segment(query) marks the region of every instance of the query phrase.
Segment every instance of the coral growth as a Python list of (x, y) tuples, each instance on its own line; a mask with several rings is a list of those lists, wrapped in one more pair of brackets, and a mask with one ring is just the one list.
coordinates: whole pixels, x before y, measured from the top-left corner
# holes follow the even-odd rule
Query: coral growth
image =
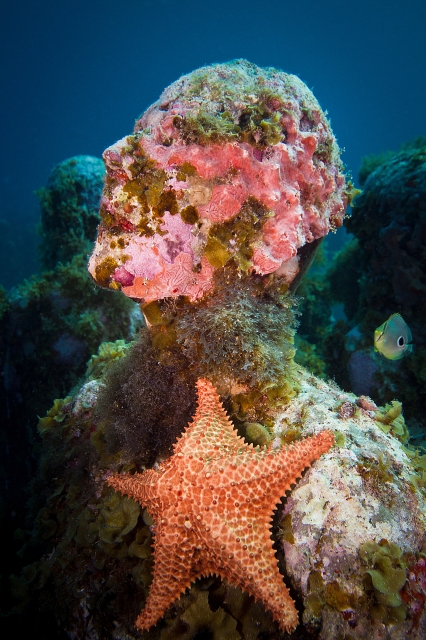
[[(98, 427), (96, 434), (96, 446), (102, 456), (115, 455), (119, 452), (124, 463), (136, 464), (139, 469), (144, 465), (151, 465), (158, 459), (169, 455), (176, 437), (181, 433), (193, 414), (195, 407), (195, 376), (188, 372), (188, 361), (182, 355), (176, 354), (172, 362), (159, 362), (159, 352), (152, 347), (149, 337), (146, 333), (142, 333), (140, 339), (130, 347), (125, 358), (119, 359), (113, 364), (111, 360), (104, 362), (104, 367), (108, 364), (104, 377), (105, 383), (97, 393), (96, 414)], [(87, 371), (92, 372), (92, 360)]]
[[(69, 263), (57, 265), (55, 269), (33, 277), (14, 289), (9, 296), (10, 312), (3, 320), (10, 358), (7, 373), (10, 378), (9, 392), (24, 394), (27, 412), (34, 417), (44, 413), (53, 397), (63, 397), (85, 371), (86, 363), (102, 341), (114, 340), (121, 337), (132, 338), (141, 322), (140, 312), (134, 304), (124, 298), (110, 296), (99, 289), (94, 289), (86, 270), (86, 255), (78, 254)], [(26, 377), (29, 370), (32, 377)]]
[(369, 541), (362, 544), (359, 549), (359, 555), (362, 563), (366, 566), (365, 575), (371, 577), (365, 588), (373, 594), (373, 599), (370, 605), (370, 614), (373, 620), (380, 622), (384, 621), (390, 623), (400, 622), (406, 620), (406, 609), (400, 593), (406, 582), (406, 563), (402, 557), (403, 555), (401, 548), (383, 539), (378, 543)]
[[(296, 346), (301, 345), (300, 363), (315, 366), (315, 372), (321, 373), (320, 365), (314, 355), (323, 362), (325, 374), (335, 379), (344, 388), (361, 395), (369, 395), (381, 404), (389, 403), (396, 398), (403, 404), (405, 417), (411, 432), (424, 439), (424, 408), (421, 399), (425, 391), (426, 339), (423, 319), (426, 313), (425, 300), (426, 281), (424, 272), (426, 228), (425, 224), (426, 180), (426, 139), (418, 138), (398, 151), (366, 159), (362, 166), (364, 190), (353, 202), (353, 215), (344, 222), (347, 229), (354, 235), (338, 253), (315, 266), (296, 292), (302, 299), (300, 306), (302, 316)], [(373, 343), (374, 331), (394, 313), (401, 313), (413, 335), (414, 351), (396, 363), (374, 352)], [(310, 344), (299, 343), (301, 337)]]
[[(344, 223), (356, 237), (341, 256), (331, 274), (333, 290), (338, 294), (346, 288), (346, 293), (341, 296), (352, 330), (346, 341), (350, 367), (356, 352), (363, 355), (362, 372), (368, 367), (372, 373), (369, 384), (362, 386), (361, 370), (354, 361), (349, 383), (353, 389), (357, 384), (357, 392), (369, 394), (381, 403), (388, 403), (396, 397), (403, 403), (406, 416), (413, 427), (419, 427), (424, 421), (424, 409), (420, 399), (425, 392), (426, 335), (423, 319), (426, 315), (426, 280), (424, 271), (426, 227), (425, 219), (426, 201), (426, 140), (418, 139), (400, 151), (383, 158), (375, 169), (369, 173), (364, 185), (364, 191), (354, 202), (353, 216)], [(396, 364), (372, 352), (372, 337), (374, 330), (396, 312), (401, 313), (413, 333), (414, 352)], [(337, 271), (345, 275), (345, 281), (337, 279)]]
[(96, 231), (99, 221), (99, 199), (105, 177), (105, 169), (101, 159), (90, 156), (76, 156), (63, 161), (55, 166), (50, 175), (46, 186), (36, 191), (40, 201), (41, 215), (40, 233), (42, 237), (40, 248), (42, 266), (46, 269), (52, 269), (60, 262), (68, 262), (78, 253), (89, 252), (96, 235)]
[(271, 392), (284, 398), (293, 394), (292, 375), (294, 350), (293, 341), (296, 323), (294, 310), (295, 300), (272, 287), (265, 291), (262, 280), (247, 277), (239, 279), (233, 271), (225, 270), (221, 276), (215, 278), (215, 295), (177, 311), (173, 326), (177, 334), (177, 341), (181, 346), (192, 367), (196, 367), (199, 375), (208, 376), (221, 390), (239, 387), (247, 392), (257, 389), (264, 394)]
[[(287, 570), (297, 591), (302, 594), (305, 606), (303, 623), (322, 639), (341, 637), (364, 638), (380, 632), (382, 638), (421, 638), (426, 628), (425, 611), (415, 617), (416, 601), (413, 593), (413, 612), (404, 606), (404, 591), (409, 564), (424, 551), (426, 542), (425, 521), (426, 492), (420, 481), (422, 477), (421, 460), (416, 470), (413, 461), (416, 452), (407, 450), (391, 431), (385, 433), (377, 419), (378, 414), (397, 420), (401, 418), (394, 406), (380, 410), (366, 398), (357, 400), (353, 395), (344, 393), (338, 388), (300, 372), (301, 392), (280, 415), (284, 432), (302, 418), (301, 434), (309, 433), (312, 426), (319, 422), (329, 429), (332, 423), (336, 431), (336, 444), (330, 456), (317, 463), (311, 471), (308, 481), (302, 480), (287, 500), (281, 527)], [(342, 408), (351, 405), (350, 415), (342, 415)], [(279, 431), (279, 420), (274, 432)]]
[(325, 116), (312, 94), (298, 78), (273, 69), (261, 69), (243, 60), (203, 68), (183, 77), (166, 89), (160, 98), (136, 123), (134, 132), (106, 150), (104, 154), (107, 176), (101, 204), (102, 223), (89, 266), (90, 273), (101, 286), (121, 289), (127, 295), (147, 302), (165, 297), (187, 296), (194, 301), (212, 287), (213, 272), (233, 260), (241, 271), (263, 274), (278, 273), (291, 283), (317, 246), (314, 241), (341, 225), (349, 195), (345, 190), (338, 147)]

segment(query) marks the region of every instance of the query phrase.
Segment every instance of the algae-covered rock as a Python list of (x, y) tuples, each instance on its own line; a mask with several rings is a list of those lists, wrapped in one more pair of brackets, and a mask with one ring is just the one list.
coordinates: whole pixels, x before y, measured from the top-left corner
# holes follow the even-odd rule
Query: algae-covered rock
[(402, 550), (395, 544), (382, 539), (379, 543), (368, 541), (360, 545), (359, 554), (361, 561), (366, 567), (365, 574), (370, 576), (375, 599), (382, 606), (378, 609), (390, 608), (389, 615), (393, 617), (396, 615), (405, 621), (406, 613), (406, 608), (404, 604), (400, 593), (406, 582), (407, 578), (407, 561), (404, 562)]
[[(372, 410), (365, 400), (359, 403), (371, 409), (364, 409), (356, 405), (354, 395), (344, 393), (334, 384), (328, 384), (300, 370), (300, 376), (303, 380), (300, 394), (281, 415), (275, 430), (280, 436), (280, 420), (287, 425), (299, 419), (302, 406), (304, 417), (300, 435), (309, 434), (320, 425), (339, 433), (332, 455), (319, 459), (290, 495), (284, 507), (282, 542), (285, 552), (286, 569), (305, 605), (303, 623), (315, 630), (321, 640), (347, 636), (354, 639), (368, 637), (372, 630), (381, 627), (379, 638), (422, 638), (426, 628), (426, 618), (423, 614), (415, 623), (403, 600), (403, 588), (409, 575), (408, 565), (420, 558), (426, 549), (426, 491), (420, 485), (422, 471), (413, 465), (414, 453), (404, 447), (398, 435), (387, 429), (383, 430), (383, 423), (377, 421), (377, 415), (401, 419), (400, 403), (395, 402), (386, 409)], [(349, 417), (341, 415), (341, 406), (349, 402), (354, 409)]]
[(104, 164), (100, 158), (86, 155), (80, 155), (65, 160), (54, 167), (48, 179), (46, 187), (38, 190), (37, 194), (39, 198), (41, 211), (41, 225), (40, 232), (42, 239), (40, 250), (43, 267), (50, 270), (59, 262), (69, 262), (76, 254), (90, 251), (91, 245), (96, 235), (96, 230), (99, 223), (99, 202), (105, 174)]
[(103, 501), (103, 505), (99, 512), (97, 522), (99, 529), (99, 537), (103, 542), (110, 543), (122, 542), (123, 538), (136, 526), (140, 512), (140, 507), (135, 501), (111, 492), (111, 496)]
[[(101, 159), (88, 156), (76, 156), (57, 165), (52, 171), (45, 188), (38, 192), (41, 208), (40, 249), (44, 271), (25, 280), (8, 292), (0, 291), (0, 365), (3, 383), (0, 389), (0, 399), (3, 427), (0, 437), (0, 474), (4, 474), (4, 489), (0, 502), (0, 534), (10, 552), (6, 554), (4, 570), (13, 561), (15, 549), (14, 531), (17, 526), (23, 528), (26, 515), (27, 485), (36, 471), (39, 446), (36, 434), (38, 417), (42, 417), (41, 429), (51, 428), (64, 417), (56, 406), (45, 416), (54, 399), (64, 404), (69, 390), (78, 383), (84, 373), (88, 359), (95, 353), (102, 342), (132, 339), (143, 322), (138, 306), (127, 299), (114, 298), (94, 287), (87, 270), (87, 259), (99, 220), (98, 208), (103, 184), (104, 167)], [(102, 369), (103, 354), (92, 365)]]
[(212, 640), (241, 640), (242, 636), (236, 631), (237, 620), (220, 607), (213, 611), (208, 600), (209, 595), (207, 591), (199, 591), (195, 602), (188, 607), (182, 615), (175, 623), (167, 629), (164, 629), (160, 636), (159, 640), (192, 640), (197, 637), (208, 637)]
[[(425, 392), (426, 334), (424, 319), (426, 312), (426, 288), (424, 240), (426, 231), (426, 138), (419, 138), (404, 146), (400, 151), (382, 156), (373, 170), (367, 172), (363, 192), (354, 202), (353, 215), (345, 221), (345, 226), (356, 238), (346, 250), (330, 275), (339, 295), (339, 282), (351, 327), (351, 333), (347, 338), (347, 355), (350, 381), (348, 388), (369, 395), (382, 404), (397, 398), (402, 402), (408, 424), (424, 431), (424, 409), (422, 399)], [(373, 332), (395, 312), (399, 312), (412, 331), (415, 350), (397, 363), (373, 352)], [(367, 368), (373, 369), (373, 375), (366, 376)], [(343, 384), (343, 378), (338, 373), (336, 379)]]

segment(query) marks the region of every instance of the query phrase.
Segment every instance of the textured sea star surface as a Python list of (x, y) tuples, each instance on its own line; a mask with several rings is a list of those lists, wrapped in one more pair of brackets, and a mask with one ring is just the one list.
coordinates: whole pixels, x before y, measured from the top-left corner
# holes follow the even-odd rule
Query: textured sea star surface
[(273, 511), (282, 496), (314, 460), (330, 449), (334, 440), (332, 433), (326, 430), (281, 449), (252, 447), (239, 437), (227, 415), (212, 384), (207, 379), (198, 379), (198, 405), (194, 419), (174, 446), (174, 454), (157, 468), (133, 475), (112, 475), (107, 482), (117, 490), (133, 498), (148, 509), (155, 522), (154, 561), (154, 577), (146, 603), (135, 624), (138, 629), (149, 629), (197, 577), (216, 574), (261, 600), (283, 631), (292, 631), (298, 624), (297, 611), (279, 572), (270, 534)]

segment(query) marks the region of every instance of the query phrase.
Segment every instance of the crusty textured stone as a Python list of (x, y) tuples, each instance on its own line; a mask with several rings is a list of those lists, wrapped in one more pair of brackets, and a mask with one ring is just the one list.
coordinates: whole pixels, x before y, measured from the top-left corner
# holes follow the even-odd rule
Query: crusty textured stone
[(243, 271), (265, 275), (277, 273), (291, 283), (302, 268), (308, 251), (298, 251), (341, 225), (348, 200), (338, 146), (329, 124), (314, 96), (299, 78), (272, 68), (261, 69), (243, 59), (196, 70), (173, 83), (136, 123), (134, 131), (104, 151), (107, 174), (100, 210), (102, 221), (94, 250), (89, 262), (89, 271), (99, 285), (122, 290), (128, 296), (148, 301), (184, 295), (193, 300), (201, 298), (213, 285), (213, 273), (233, 259)]

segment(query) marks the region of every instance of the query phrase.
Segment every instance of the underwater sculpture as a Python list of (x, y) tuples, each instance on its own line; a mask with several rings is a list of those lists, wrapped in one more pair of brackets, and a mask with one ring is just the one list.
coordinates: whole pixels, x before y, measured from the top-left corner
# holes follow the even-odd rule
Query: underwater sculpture
[[(43, 416), (54, 398), (66, 395), (85, 372), (87, 360), (102, 342), (122, 338), (132, 340), (143, 321), (138, 307), (128, 299), (116, 296), (113, 301), (108, 292), (95, 287), (87, 271), (87, 255), (93, 245), (99, 220), (99, 206), (105, 171), (101, 158), (80, 155), (62, 161), (52, 169), (45, 186), (37, 191), (41, 207), (40, 242), (39, 249), (43, 271), (20, 283), (1, 297), (0, 308), (0, 366), (2, 382), (0, 389), (0, 402), (3, 419), (0, 440), (0, 469), (5, 474), (0, 511), (0, 536), (8, 548), (13, 548), (15, 528), (24, 526), (27, 509), (27, 486), (37, 467), (37, 456), (34, 450), (34, 438), (37, 431), (38, 416)], [(7, 573), (7, 562), (14, 562), (14, 553), (9, 553), (3, 569)], [(6, 482), (6, 477), (15, 477), (14, 482)]]
[(100, 158), (86, 155), (79, 155), (67, 159), (54, 166), (49, 176), (46, 186), (38, 189), (37, 194), (40, 203), (41, 217), (40, 234), (42, 238), (39, 249), (43, 269), (52, 269), (59, 263), (63, 264), (71, 261), (75, 255), (90, 252), (99, 222), (99, 204), (105, 173), (105, 168)]
[[(398, 402), (382, 409), (367, 398), (359, 398), (315, 377), (293, 361), (296, 302), (291, 292), (315, 249), (320, 236), (341, 222), (348, 197), (341, 170), (337, 144), (314, 97), (298, 79), (273, 69), (262, 70), (245, 61), (203, 68), (177, 81), (139, 121), (137, 132), (106, 152), (108, 171), (101, 208), (103, 220), (89, 267), (97, 283), (140, 300), (147, 324), (131, 347), (108, 343), (91, 359), (85, 380), (67, 398), (58, 400), (38, 426), (45, 442), (39, 481), (46, 498), (39, 506), (33, 543), (44, 549), (43, 560), (30, 563), (13, 583), (18, 596), (41, 593), (33, 608), (48, 604), (70, 637), (137, 638), (134, 622), (142, 610), (147, 626), (161, 616), (145, 636), (159, 640), (189, 640), (205, 637), (222, 640), (276, 639), (279, 630), (266, 609), (271, 608), (282, 629), (295, 627), (296, 613), (277, 572), (271, 537), (287, 587), (294, 589), (303, 633), (322, 640), (371, 637), (391, 640), (423, 639), (426, 626), (422, 605), (425, 548), (425, 459), (412, 448), (401, 446), (409, 439)], [(189, 459), (201, 445), (191, 446), (191, 433), (210, 419), (218, 425), (218, 448), (233, 439), (230, 422), (247, 443), (241, 445), (244, 475), (253, 460), (273, 461), (326, 438), (323, 446), (295, 466), (293, 479), (309, 461), (318, 458), (293, 489), (270, 523), (253, 542), (268, 561), (251, 564), (271, 576), (288, 616), (284, 619), (275, 613), (268, 596), (240, 582), (227, 563), (235, 559), (217, 557), (217, 572), (259, 596), (265, 607), (231, 584), (210, 577), (200, 578), (179, 597), (172, 584), (165, 601), (158, 600), (158, 572), (152, 587), (152, 536), (160, 535), (154, 558), (163, 562), (161, 505), (144, 490), (147, 479), (153, 494), (170, 469), (178, 471), (176, 531), (192, 536), (197, 513), (184, 508), (187, 485), (192, 500), (202, 480), (206, 496), (213, 478), (190, 476), (199, 461)], [(243, 524), (245, 515), (270, 492), (269, 514), (292, 478), (283, 479), (278, 469), (260, 479), (250, 503), (235, 498), (232, 517)], [(200, 560), (187, 580), (214, 570), (208, 551), (198, 538)], [(219, 526), (219, 539), (209, 541), (228, 557), (228, 528)], [(152, 515), (123, 492), (151, 502)], [(225, 515), (225, 504), (213, 504), (208, 517)], [(196, 412), (195, 385), (201, 377), (200, 406)], [(186, 563), (175, 568), (178, 576), (188, 572)], [(335, 446), (319, 457), (332, 443), (328, 431), (335, 434)], [(215, 192), (224, 209), (216, 208)], [(227, 415), (217, 402), (217, 390)]]
[[(250, 295), (265, 300), (264, 289), (270, 289), (271, 298), (280, 291), (281, 296), (303, 268), (308, 246), (342, 223), (347, 199), (337, 143), (316, 100), (299, 79), (273, 69), (262, 70), (242, 60), (194, 72), (174, 83), (137, 122), (133, 133), (104, 151), (107, 174), (101, 205), (101, 224), (88, 269), (99, 285), (121, 290), (128, 296), (142, 301), (148, 323), (153, 323), (148, 303), (185, 296), (179, 313), (167, 318), (164, 306), (156, 306), (157, 324), (164, 327), (171, 325), (188, 353), (187, 319), (191, 314), (190, 305), (205, 298), (209, 307), (209, 297), (221, 299), (223, 273), (227, 276), (228, 301), (237, 299), (241, 280), (250, 291), (250, 279), (256, 277), (257, 291), (251, 288)], [(276, 386), (275, 380), (256, 381), (256, 356), (248, 354), (244, 369), (252, 375), (250, 381), (244, 371), (223, 371), (220, 355), (205, 372), (213, 382), (220, 376), (222, 389), (259, 392)], [(230, 569), (222, 574), (264, 600), (283, 629), (293, 629), (298, 617), (293, 607), (279, 611), (290, 600), (278, 575), (269, 566), (267, 575), (282, 587), (279, 608), (260, 586), (252, 586), (233, 562)], [(162, 544), (156, 555), (154, 586), (145, 613), (138, 617), (137, 627), (149, 628), (198, 573), (189, 564), (186, 577), (169, 595), (160, 596), (158, 561)], [(274, 478), (274, 497), (268, 503), (269, 516), (283, 491), (317, 455), (310, 454), (287, 481)], [(136, 480), (121, 480), (116, 474), (110, 484), (155, 506), (146, 493), (131, 488)], [(200, 574), (219, 573), (221, 559), (217, 555), (215, 561), (199, 560)], [(203, 315), (192, 317), (191, 334), (195, 333)], [(264, 375), (274, 376), (263, 362)], [(169, 583), (161, 585), (168, 592), (173, 590)], [(251, 412), (256, 412), (256, 402), (251, 401)], [(277, 285), (267, 274), (278, 276)], [(212, 330), (206, 341), (214, 339)]]

